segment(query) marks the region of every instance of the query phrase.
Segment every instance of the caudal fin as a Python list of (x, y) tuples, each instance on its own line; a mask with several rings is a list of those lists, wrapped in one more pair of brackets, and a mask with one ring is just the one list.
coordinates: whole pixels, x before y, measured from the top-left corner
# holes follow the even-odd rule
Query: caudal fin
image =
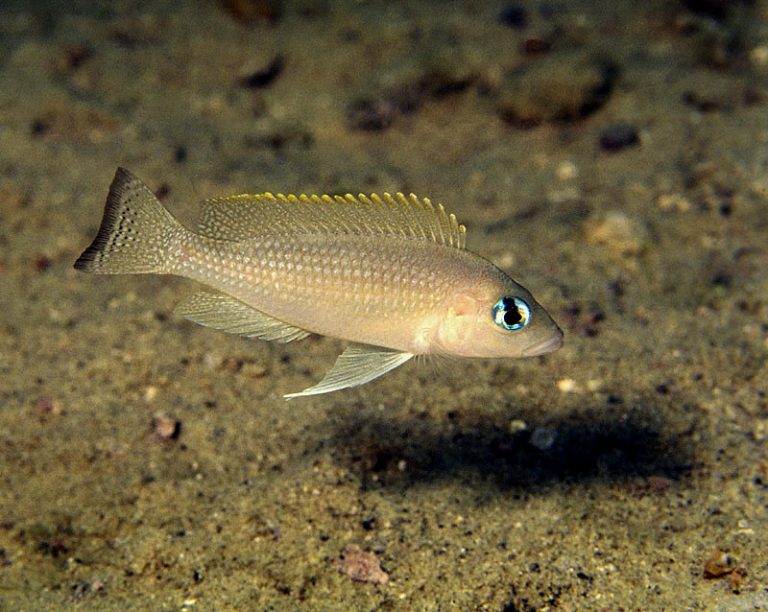
[(109, 191), (100, 228), (92, 243), (75, 262), (74, 267), (79, 270), (104, 274), (139, 273), (167, 273), (172, 271), (177, 255), (179, 240), (187, 230), (166, 210), (151, 190), (139, 179), (124, 168), (118, 168)]

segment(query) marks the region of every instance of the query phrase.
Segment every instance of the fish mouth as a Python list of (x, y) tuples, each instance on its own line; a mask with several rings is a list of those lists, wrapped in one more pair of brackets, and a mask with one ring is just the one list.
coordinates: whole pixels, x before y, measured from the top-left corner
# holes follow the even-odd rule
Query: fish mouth
[(523, 357), (530, 357), (542, 355), (558, 350), (563, 345), (563, 333), (559, 329), (554, 336), (543, 341), (532, 345), (523, 351)]

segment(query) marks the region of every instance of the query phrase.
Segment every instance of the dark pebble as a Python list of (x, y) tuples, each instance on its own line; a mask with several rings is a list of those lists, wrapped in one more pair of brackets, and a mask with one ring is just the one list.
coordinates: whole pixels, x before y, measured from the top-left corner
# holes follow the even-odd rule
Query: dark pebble
[(272, 84), (278, 76), (282, 73), (285, 63), (285, 61), (282, 55), (277, 55), (268, 65), (263, 68), (256, 70), (242, 79), (241, 80), (241, 85), (247, 88), (254, 89), (265, 88)]
[(720, 286), (726, 288), (731, 287), (733, 280), (732, 275), (725, 271), (719, 271), (714, 274), (711, 279), (711, 284), (716, 286)]
[(526, 10), (523, 6), (516, 4), (509, 4), (499, 13), (498, 20), (501, 24), (514, 29), (523, 29), (527, 27), (528, 23), (528, 15)]
[(616, 280), (608, 283), (608, 290), (614, 297), (619, 298), (623, 297), (625, 294), (625, 288), (624, 283), (620, 280)]
[(50, 127), (49, 123), (44, 120), (37, 119), (32, 122), (30, 129), (31, 134), (34, 136), (42, 136), (50, 131)]
[(708, 17), (718, 21), (722, 21), (727, 17), (732, 4), (736, 4), (729, 0), (683, 0), (683, 5), (689, 10), (694, 13)]
[(68, 67), (73, 70), (78, 68), (90, 58), (93, 54), (92, 50), (86, 46), (77, 44), (69, 46), (65, 49), (65, 54)]
[(522, 45), (522, 51), (525, 55), (530, 56), (542, 55), (549, 52), (551, 50), (552, 46), (551, 42), (541, 38), (533, 37), (535, 38), (529, 38), (524, 41)]
[(234, 20), (245, 25), (252, 25), (260, 22), (275, 23), (281, 18), (283, 10), (283, 4), (281, 0), (222, 0), (221, 4)]
[(188, 157), (187, 149), (182, 145), (180, 145), (175, 148), (174, 153), (174, 159), (177, 163), (181, 163), (186, 161)]
[(50, 268), (51, 262), (50, 258), (47, 256), (42, 254), (35, 257), (33, 261), (33, 267), (36, 271), (41, 273), (46, 271)]
[(635, 127), (624, 123), (618, 123), (605, 128), (600, 135), (599, 140), (600, 147), (603, 151), (610, 152), (616, 152), (629, 147), (639, 144), (639, 138), (638, 133)]
[(385, 129), (391, 125), (396, 115), (396, 108), (386, 100), (378, 99), (374, 100), (358, 100), (350, 104), (347, 110), (347, 119), (349, 127), (353, 129), (368, 131), (380, 131)]
[(728, 105), (723, 100), (711, 95), (694, 91), (685, 91), (682, 96), (683, 103), (702, 113), (722, 112), (728, 109)]

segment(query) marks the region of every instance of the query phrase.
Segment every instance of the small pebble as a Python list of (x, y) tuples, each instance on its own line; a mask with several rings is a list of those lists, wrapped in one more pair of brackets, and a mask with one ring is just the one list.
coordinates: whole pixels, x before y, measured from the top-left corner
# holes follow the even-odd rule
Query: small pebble
[(761, 68), (765, 68), (768, 64), (768, 45), (763, 45), (755, 47), (751, 50), (749, 54), (749, 58), (752, 63), (755, 67)]
[(735, 566), (735, 560), (729, 555), (716, 548), (712, 554), (707, 560), (704, 565), (704, 577), (708, 579), (719, 578), (732, 572)]
[(158, 439), (163, 441), (170, 440), (174, 440), (178, 438), (181, 432), (181, 422), (161, 413), (153, 417), (152, 425), (153, 433)]
[(283, 8), (281, 0), (222, 0), (221, 4), (234, 20), (245, 25), (252, 25), (259, 22), (266, 22), (273, 23), (279, 20), (282, 14)]
[(188, 157), (188, 152), (186, 148), (182, 145), (177, 145), (174, 150), (174, 161), (177, 163), (182, 163), (186, 161)]
[(248, 70), (240, 79), (240, 83), (243, 87), (251, 89), (258, 89), (267, 87), (273, 83), (282, 72), (285, 64), (284, 56), (277, 54), (268, 62), (264, 65)]
[(203, 355), (203, 364), (207, 369), (212, 370), (222, 367), (224, 359), (221, 355), (212, 352), (208, 352)]
[(30, 132), (32, 136), (39, 137), (46, 135), (50, 131), (51, 127), (50, 122), (45, 119), (36, 119), (32, 121), (30, 128)]
[[(545, 123), (573, 122), (585, 118), (602, 107), (610, 96), (614, 85), (616, 68), (611, 64), (586, 54), (562, 54), (553, 53), (526, 66), (524, 70), (511, 74), (501, 82), (496, 94), (497, 111), (504, 120), (517, 127), (530, 128)], [(549, 42), (537, 39), (531, 39), (525, 43), (525, 54), (530, 55), (540, 55), (549, 51)]]
[(33, 262), (33, 266), (34, 270), (41, 273), (47, 271), (51, 265), (51, 261), (49, 257), (44, 254), (40, 254), (34, 258)]
[(83, 65), (88, 60), (92, 57), (94, 53), (92, 49), (85, 45), (81, 44), (68, 45), (64, 50), (63, 59), (58, 62), (60, 68), (75, 70)]
[(691, 203), (686, 197), (681, 194), (662, 194), (657, 198), (656, 202), (659, 208), (663, 210), (675, 210), (678, 212), (688, 212), (691, 208)]
[(649, 488), (656, 491), (662, 491), (667, 489), (673, 485), (674, 481), (668, 478), (661, 476), (654, 476), (652, 475), (647, 478), (647, 483)]
[(680, 4), (693, 13), (699, 15), (718, 21), (722, 21), (727, 18), (732, 7), (733, 3), (728, 0), (686, 0)]
[(398, 113), (396, 106), (390, 100), (384, 99), (363, 99), (359, 100), (355, 100), (347, 107), (347, 121), (350, 128), (353, 129), (367, 131), (380, 131), (386, 129), (392, 124)]
[(618, 123), (607, 127), (601, 133), (599, 139), (600, 148), (604, 151), (609, 152), (617, 152), (626, 148), (634, 146), (640, 143), (638, 132), (634, 126), (624, 123)]
[(587, 381), (586, 387), (588, 391), (592, 392), (596, 392), (600, 391), (603, 385), (603, 381), (599, 379), (591, 379)]
[(262, 364), (258, 363), (246, 362), (248, 363), (244, 363), (240, 371), (242, 374), (251, 378), (261, 378), (265, 377), (268, 373), (268, 369)]
[(643, 222), (619, 210), (610, 210), (604, 213), (592, 216), (584, 224), (584, 232), (587, 242), (596, 245), (605, 247), (610, 251), (619, 256), (635, 256), (641, 254), (649, 239), (649, 234)]
[(499, 14), (498, 19), (499, 23), (508, 27), (519, 30), (526, 28), (529, 22), (527, 12), (524, 6), (517, 4), (508, 4)]
[(570, 378), (563, 378), (565, 379), (560, 379), (557, 383), (558, 390), (562, 393), (576, 393), (580, 391), (580, 388), (576, 381)]
[(389, 575), (382, 569), (379, 561), (375, 554), (363, 551), (361, 548), (354, 544), (347, 544), (340, 556), (335, 560), (335, 564), (339, 571), (357, 582), (364, 582), (383, 585), (389, 581)]
[(531, 445), (540, 450), (544, 451), (550, 449), (553, 445), (557, 437), (557, 432), (555, 429), (546, 427), (537, 427), (532, 433), (529, 441)]
[(574, 179), (578, 176), (578, 169), (574, 162), (570, 161), (565, 161), (558, 165), (556, 169), (556, 174), (558, 179), (562, 181), (566, 181)]
[(552, 43), (545, 39), (537, 37), (532, 37), (525, 40), (522, 45), (522, 52), (527, 56), (531, 56), (542, 55), (549, 52), (552, 48)]
[(75, 601), (80, 601), (90, 594), (97, 593), (105, 589), (105, 583), (101, 580), (97, 579), (92, 581), (84, 580), (79, 580), (72, 585), (72, 599)]
[(64, 412), (60, 401), (58, 400), (46, 397), (38, 399), (35, 405), (37, 411), (41, 414), (60, 415)]
[(509, 422), (508, 428), (509, 434), (514, 434), (519, 433), (526, 430), (528, 427), (527, 423), (521, 419), (514, 419)]

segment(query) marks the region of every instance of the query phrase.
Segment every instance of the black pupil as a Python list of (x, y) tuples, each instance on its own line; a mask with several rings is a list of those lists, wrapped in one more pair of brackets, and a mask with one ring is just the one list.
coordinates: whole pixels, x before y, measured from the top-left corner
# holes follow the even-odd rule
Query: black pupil
[(512, 305), (504, 304), (508, 309), (504, 312), (503, 318), (505, 325), (510, 326), (510, 327), (519, 324), (522, 320), (522, 316), (518, 309)]

